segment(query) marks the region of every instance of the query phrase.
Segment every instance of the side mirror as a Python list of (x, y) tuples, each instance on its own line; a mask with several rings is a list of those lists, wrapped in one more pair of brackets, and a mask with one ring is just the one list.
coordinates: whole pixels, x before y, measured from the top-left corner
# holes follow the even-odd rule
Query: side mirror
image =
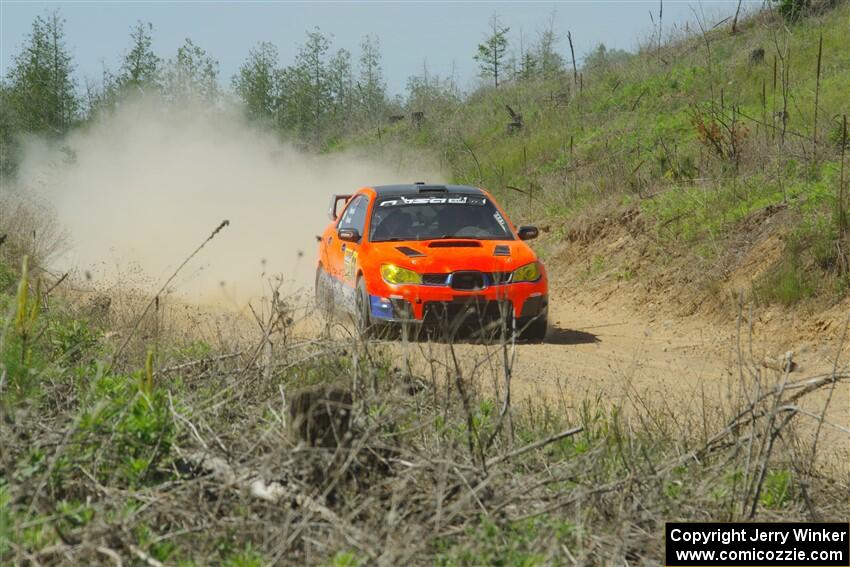
[(338, 229), (338, 238), (343, 241), (350, 242), (359, 242), (361, 236), (357, 229), (349, 228)]
[(518, 230), (518, 235), (521, 240), (529, 240), (537, 238), (539, 235), (539, 231), (537, 227), (533, 226), (520, 226)]

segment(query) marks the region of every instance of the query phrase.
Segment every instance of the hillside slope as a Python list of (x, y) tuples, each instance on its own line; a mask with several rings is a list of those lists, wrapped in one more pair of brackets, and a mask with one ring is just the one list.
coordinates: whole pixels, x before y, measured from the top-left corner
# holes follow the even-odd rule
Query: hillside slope
[[(627, 60), (607, 62), (603, 56), (575, 77), (570, 72), (556, 81), (531, 80), (477, 91), (464, 102), (427, 107), (421, 125), (401, 121), (369, 142), (385, 151), (402, 142), (435, 152), (454, 181), (485, 185), (506, 202), (516, 220), (538, 222), (548, 233), (542, 246), (551, 261), (580, 262), (585, 272), (618, 274), (618, 279), (642, 284), (652, 293), (678, 285), (688, 298), (684, 307), (690, 311), (741, 291), (761, 304), (831, 306), (846, 296), (848, 281), (847, 197), (840, 214), (842, 117), (850, 112), (850, 53), (845, 46), (850, 24), (850, 5), (845, 3), (789, 27), (774, 12), (762, 11), (739, 23), (734, 34), (728, 22), (703, 33), (686, 34), (659, 49), (649, 47)], [(613, 218), (628, 218), (628, 232), (641, 236), (640, 262), (631, 254), (605, 253), (624, 233)], [(611, 238), (601, 249), (592, 246), (576, 258), (574, 242), (591, 243), (606, 236)], [(521, 116), (522, 128), (514, 126), (508, 108)]]

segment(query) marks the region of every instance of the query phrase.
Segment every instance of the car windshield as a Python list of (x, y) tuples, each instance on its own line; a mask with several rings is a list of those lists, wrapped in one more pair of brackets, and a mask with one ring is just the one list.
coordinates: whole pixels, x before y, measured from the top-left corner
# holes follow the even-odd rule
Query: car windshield
[(376, 242), (461, 238), (497, 240), (514, 240), (506, 220), (494, 205), (485, 196), (449, 194), (434, 196), (415, 194), (379, 198), (373, 209), (370, 232), (370, 241)]

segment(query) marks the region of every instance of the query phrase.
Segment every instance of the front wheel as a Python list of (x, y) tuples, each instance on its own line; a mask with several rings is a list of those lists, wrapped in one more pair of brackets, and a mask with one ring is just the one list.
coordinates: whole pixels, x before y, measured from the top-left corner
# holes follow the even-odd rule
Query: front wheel
[(541, 342), (544, 340), (548, 330), (548, 320), (547, 313), (545, 312), (535, 317), (523, 318), (516, 320), (517, 339), (532, 342)]
[(364, 279), (360, 278), (357, 283), (356, 292), (355, 324), (359, 335), (368, 338), (372, 335), (371, 328), (370, 302)]

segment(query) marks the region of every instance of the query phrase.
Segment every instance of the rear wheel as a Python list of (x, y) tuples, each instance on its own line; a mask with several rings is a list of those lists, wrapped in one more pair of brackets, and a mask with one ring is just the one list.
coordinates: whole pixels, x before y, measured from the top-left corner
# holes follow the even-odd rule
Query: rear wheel
[(332, 318), (334, 310), (334, 298), (332, 289), (328, 280), (329, 276), (320, 265), (316, 273), (315, 288), (315, 301), (320, 313), (328, 320)]

